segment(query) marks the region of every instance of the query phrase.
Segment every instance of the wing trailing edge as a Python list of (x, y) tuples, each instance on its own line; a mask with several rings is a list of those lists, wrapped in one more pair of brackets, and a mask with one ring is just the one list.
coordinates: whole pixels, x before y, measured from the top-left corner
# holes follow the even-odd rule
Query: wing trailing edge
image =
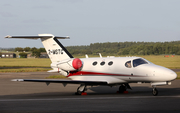
[(27, 82), (44, 82), (49, 84), (50, 83), (56, 83), (71, 84), (79, 84), (94, 85), (107, 85), (109, 84), (105, 81), (88, 81), (76, 80), (62, 79), (13, 79), (11, 81)]

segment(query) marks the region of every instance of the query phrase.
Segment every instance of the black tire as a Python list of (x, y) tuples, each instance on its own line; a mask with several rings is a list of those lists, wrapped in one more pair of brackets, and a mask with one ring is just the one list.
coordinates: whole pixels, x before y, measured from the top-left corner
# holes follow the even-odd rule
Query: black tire
[(158, 94), (158, 90), (155, 88), (153, 88), (152, 92), (153, 96), (157, 96)]
[(86, 88), (83, 89), (83, 91), (80, 91), (79, 89), (81, 86), (77, 88), (77, 92), (74, 94), (78, 95), (82, 95), (80, 94), (84, 92)]
[(75, 92), (75, 95), (81, 95), (81, 93), (77, 92)]
[(124, 93), (122, 92), (126, 91), (126, 87), (123, 85), (122, 84), (119, 88), (119, 93)]

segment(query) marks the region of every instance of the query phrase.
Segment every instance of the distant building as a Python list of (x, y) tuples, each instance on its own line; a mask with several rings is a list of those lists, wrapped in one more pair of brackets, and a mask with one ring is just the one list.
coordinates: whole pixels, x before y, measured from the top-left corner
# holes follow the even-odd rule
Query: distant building
[(49, 58), (48, 54), (45, 52), (41, 52), (39, 59), (40, 58)]
[(16, 54), (14, 53), (1, 53), (1, 58), (16, 58)]
[(35, 56), (32, 56), (32, 53), (28, 53), (27, 56), (27, 58), (35, 58)]
[[(46, 52), (41, 52), (40, 55), (39, 59), (40, 58), (49, 58), (48, 54)], [(30, 54), (27, 54), (27, 58), (37, 58), (34, 56), (32, 56), (32, 53), (28, 53)]]

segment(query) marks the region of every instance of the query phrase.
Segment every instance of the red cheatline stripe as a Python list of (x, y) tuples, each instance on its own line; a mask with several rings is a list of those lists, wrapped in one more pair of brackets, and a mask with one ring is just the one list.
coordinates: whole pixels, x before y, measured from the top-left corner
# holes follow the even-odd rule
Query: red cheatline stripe
[(79, 72), (70, 72), (68, 76), (68, 77), (71, 76), (84, 75), (104, 75), (109, 76), (107, 75), (116, 76), (130, 76), (143, 77), (141, 76), (135, 75), (131, 75), (119, 74), (105, 73), (91, 72), (81, 71), (77, 71)]

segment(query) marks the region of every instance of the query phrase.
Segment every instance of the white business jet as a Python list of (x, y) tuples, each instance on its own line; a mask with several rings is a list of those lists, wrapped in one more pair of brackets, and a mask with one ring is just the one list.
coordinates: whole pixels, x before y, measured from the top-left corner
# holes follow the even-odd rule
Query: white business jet
[(62, 37), (54, 36), (51, 34), (40, 34), (37, 36), (7, 36), (4, 38), (17, 38), (34, 39), (38, 39), (40, 38), (52, 63), (51, 62), (51, 67), (53, 70), (47, 72), (56, 72), (69, 78), (71, 78), (66, 80), (60, 79), (14, 79), (13, 81), (37, 82), (44, 82), (48, 85), (51, 83), (61, 83), (65, 86), (68, 84), (80, 84), (80, 85), (77, 89), (76, 95), (77, 94), (81, 94), (83, 93), (88, 89), (85, 87), (90, 86), (96, 86), (100, 85), (113, 86), (120, 85), (119, 90), (122, 93), (128, 89), (131, 89), (129, 83), (149, 83), (151, 84), (153, 89), (151, 93), (155, 96), (158, 95), (158, 91), (155, 86), (164, 85), (170, 85), (172, 80), (176, 79), (177, 75), (176, 73), (169, 69), (161, 66), (156, 65), (143, 58), (139, 57), (102, 57), (101, 54), (99, 58), (74, 58), (66, 49), (57, 39), (66, 39), (70, 37)]

